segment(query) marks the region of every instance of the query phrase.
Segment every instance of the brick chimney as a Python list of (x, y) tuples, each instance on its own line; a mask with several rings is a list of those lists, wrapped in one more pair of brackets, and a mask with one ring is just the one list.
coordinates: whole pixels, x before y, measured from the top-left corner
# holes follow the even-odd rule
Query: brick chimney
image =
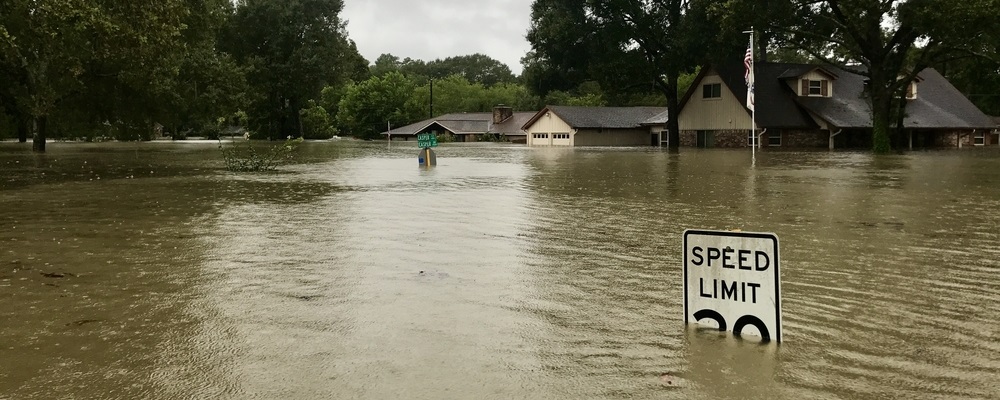
[(502, 123), (511, 117), (512, 117), (513, 113), (512, 107), (509, 107), (501, 104), (494, 107), (493, 110), (493, 124), (498, 124)]

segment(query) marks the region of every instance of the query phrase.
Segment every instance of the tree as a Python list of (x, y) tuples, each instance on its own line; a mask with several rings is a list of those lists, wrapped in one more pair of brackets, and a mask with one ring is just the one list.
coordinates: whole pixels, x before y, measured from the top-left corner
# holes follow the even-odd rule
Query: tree
[(346, 85), (349, 81), (366, 79), (368, 73), (367, 62), (359, 54), (354, 43), (347, 38), (346, 28), (339, 15), (343, 7), (342, 0), (242, 0), (237, 3), (236, 12), (224, 36), (223, 47), (248, 69), (248, 84), (252, 92), (250, 118), (254, 129), (273, 139), (288, 136), (300, 136), (302, 127), (299, 118), (299, 110), (307, 106), (307, 101), (318, 98), (323, 87)]
[(25, 0), (3, 0), (0, 7), (0, 70), (12, 83), (2, 88), (5, 108), (19, 116), (20, 121), (30, 120), (34, 122), (33, 150), (44, 152), (50, 116), (59, 110), (62, 103), (85, 88), (84, 82), (107, 78), (123, 82), (146, 82), (136, 90), (145, 92), (169, 79), (174, 70), (170, 58), (180, 48), (179, 35), (182, 25), (179, 21), (186, 11), (180, 0), (168, 0), (152, 3), (136, 3), (124, 0), (111, 1), (55, 0), (42, 2)]
[(502, 83), (512, 83), (516, 79), (508, 66), (483, 54), (477, 53), (469, 55), (449, 57), (442, 60), (438, 59), (427, 63), (428, 76), (435, 79), (440, 79), (454, 75), (460, 76), (473, 83), (478, 83), (488, 87)]
[(185, 29), (182, 36), (185, 46), (178, 68), (178, 75), (168, 90), (156, 97), (158, 120), (177, 137), (182, 131), (193, 130), (203, 136), (212, 136), (219, 132), (210, 132), (224, 127), (219, 124), (219, 118), (228, 118), (248, 106), (246, 72), (229, 54), (217, 51), (220, 35), (234, 12), (232, 3), (228, 0), (185, 0), (189, 13), (184, 19)]
[(391, 72), (399, 71), (402, 64), (401, 60), (397, 57), (388, 53), (384, 53), (379, 56), (369, 68), (371, 75), (381, 77)]
[(609, 93), (654, 87), (665, 97), (668, 109), (668, 129), (670, 133), (670, 147), (675, 150), (679, 143), (678, 108), (678, 78), (698, 65), (701, 57), (700, 50), (705, 47), (707, 38), (712, 37), (707, 20), (706, 2), (691, 0), (589, 0), (582, 2), (567, 0), (536, 0), (532, 6), (532, 24), (527, 36), (537, 61), (574, 71), (584, 69)]
[(407, 111), (406, 102), (414, 92), (414, 83), (399, 72), (391, 72), (382, 77), (375, 76), (356, 84), (348, 85), (339, 105), (337, 116), (338, 123), (349, 133), (354, 136), (369, 139), (377, 138), (379, 133), (383, 131), (387, 123), (393, 126), (401, 126), (416, 118)]
[(320, 105), (316, 104), (314, 101), (310, 101), (308, 107), (300, 111), (303, 127), (303, 138), (308, 139), (331, 139), (336, 133), (331, 123), (328, 112)]

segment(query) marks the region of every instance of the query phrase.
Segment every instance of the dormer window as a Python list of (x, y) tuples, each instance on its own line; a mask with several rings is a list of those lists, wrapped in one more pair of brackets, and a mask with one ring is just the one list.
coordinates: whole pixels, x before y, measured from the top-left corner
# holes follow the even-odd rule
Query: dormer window
[(829, 80), (802, 79), (801, 84), (801, 96), (818, 97), (829, 97)]
[(822, 81), (816, 80), (809, 80), (809, 96), (817, 96), (822, 95)]

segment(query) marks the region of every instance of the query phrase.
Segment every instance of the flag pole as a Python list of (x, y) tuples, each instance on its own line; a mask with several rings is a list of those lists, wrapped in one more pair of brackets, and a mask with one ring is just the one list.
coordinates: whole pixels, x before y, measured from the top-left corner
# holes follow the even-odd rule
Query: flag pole
[(750, 30), (742, 33), (749, 33), (750, 39), (744, 61), (746, 68), (747, 100), (747, 107), (749, 107), (751, 112), (752, 122), (750, 136), (752, 139), (751, 147), (752, 151), (752, 159), (755, 164), (755, 152), (759, 144), (760, 139), (757, 135), (756, 130), (756, 123), (755, 90), (755, 65), (753, 52), (754, 38), (754, 29), (752, 25)]

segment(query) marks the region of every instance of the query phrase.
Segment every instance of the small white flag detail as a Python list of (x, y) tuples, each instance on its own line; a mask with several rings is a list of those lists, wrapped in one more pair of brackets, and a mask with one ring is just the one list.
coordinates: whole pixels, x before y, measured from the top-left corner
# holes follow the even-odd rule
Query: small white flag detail
[(746, 107), (753, 112), (754, 108), (754, 82), (753, 53), (752, 49), (753, 47), (752, 38), (746, 52), (744, 60), (745, 72), (745, 79), (747, 87), (747, 92)]

